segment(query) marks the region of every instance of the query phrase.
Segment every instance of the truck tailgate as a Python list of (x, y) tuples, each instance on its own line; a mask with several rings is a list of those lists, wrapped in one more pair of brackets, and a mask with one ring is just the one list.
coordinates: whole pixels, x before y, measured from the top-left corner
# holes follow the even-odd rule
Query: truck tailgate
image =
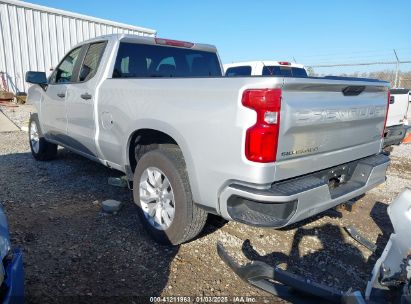
[(288, 178), (319, 170), (378, 153), (381, 147), (381, 136), (383, 131), (387, 105), (387, 92), (389, 84), (384, 82), (339, 80), (307, 78), (285, 78), (282, 89), (281, 118), (277, 156), (276, 180)]

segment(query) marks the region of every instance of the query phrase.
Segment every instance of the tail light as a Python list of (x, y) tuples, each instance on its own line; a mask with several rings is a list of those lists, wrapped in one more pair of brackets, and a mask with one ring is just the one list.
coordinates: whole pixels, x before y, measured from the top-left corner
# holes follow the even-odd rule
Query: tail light
[(249, 90), (245, 90), (242, 97), (242, 104), (246, 107), (254, 110), (257, 114), (257, 120), (255, 124), (246, 131), (245, 154), (248, 160), (263, 163), (274, 162), (276, 159), (280, 121), (281, 97), (282, 93), (281, 89), (251, 89)]
[(194, 43), (183, 41), (174, 40), (161, 38), (155, 38), (155, 40), (156, 44), (163, 45), (173, 46), (177, 47), (192, 48), (194, 45)]
[(292, 64), (290, 62), (280, 61), (282, 62), (277, 62), (281, 65), (287, 65), (288, 66)]
[(391, 96), (390, 93), (390, 91), (388, 91), (387, 104), (387, 108), (385, 117), (384, 126), (382, 133), (382, 138), (384, 138), (385, 130), (387, 122), (389, 108)]

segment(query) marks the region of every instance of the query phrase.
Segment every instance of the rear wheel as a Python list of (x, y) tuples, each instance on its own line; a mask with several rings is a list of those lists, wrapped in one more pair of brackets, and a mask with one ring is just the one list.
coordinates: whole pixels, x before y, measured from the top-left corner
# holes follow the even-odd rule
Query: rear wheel
[(133, 193), (135, 202), (139, 208), (139, 215), (145, 228), (156, 241), (165, 244), (177, 245), (190, 240), (197, 236), (203, 228), (207, 218), (207, 213), (195, 205), (192, 199), (190, 187), (183, 157), (181, 152), (177, 146), (167, 146), (162, 148), (150, 151), (141, 156), (137, 164), (134, 176), (134, 188)]
[(37, 114), (31, 114), (29, 122), (29, 140), (31, 151), (33, 156), (36, 160), (45, 161), (53, 159), (57, 154), (57, 145), (49, 142), (45, 139), (41, 131), (39, 122)]

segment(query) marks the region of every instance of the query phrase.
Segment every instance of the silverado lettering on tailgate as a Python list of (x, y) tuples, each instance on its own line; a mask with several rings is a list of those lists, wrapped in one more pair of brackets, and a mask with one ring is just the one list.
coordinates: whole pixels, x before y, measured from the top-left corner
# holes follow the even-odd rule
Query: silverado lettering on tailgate
[(294, 114), (294, 119), (297, 124), (308, 124), (316, 122), (326, 122), (324, 123), (339, 121), (349, 121), (358, 120), (366, 118), (379, 117), (384, 117), (386, 110), (386, 106), (367, 106), (365, 107), (359, 107), (343, 109), (333, 109), (311, 110), (308, 109), (304, 110), (296, 111)]

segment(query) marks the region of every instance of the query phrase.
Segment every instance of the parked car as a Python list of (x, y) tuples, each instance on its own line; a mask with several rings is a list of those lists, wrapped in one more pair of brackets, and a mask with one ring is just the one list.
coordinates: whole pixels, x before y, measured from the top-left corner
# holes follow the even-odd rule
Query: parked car
[(50, 160), (57, 155), (57, 145), (63, 146), (79, 154), (125, 173), (130, 183), (142, 222), (153, 237), (163, 243), (179, 244), (193, 238), (202, 230), (209, 212), (229, 219), (252, 225), (277, 228), (286, 226), (326, 210), (361, 194), (385, 181), (385, 174), (389, 159), (381, 150), (388, 102), (388, 82), (377, 81), (297, 77), (224, 77), (216, 48), (210, 45), (156, 38), (127, 35), (109, 35), (84, 42), (73, 48), (63, 59), (48, 80), (43, 72), (27, 72), (26, 81), (37, 85), (31, 86), (28, 92), (28, 102), (33, 104), (38, 112), (31, 115), (29, 126), (30, 148), (36, 160)]
[(307, 72), (303, 65), (284, 61), (249, 61), (245, 62), (239, 62), (235, 63), (225, 64), (224, 65), (225, 76), (233, 77), (238, 76), (272, 76), (295, 77), (308, 77)]
[(395, 145), (399, 145), (401, 143), (405, 136), (409, 127), (408, 124), (407, 115), (409, 104), (409, 89), (404, 89), (396, 88), (389, 91), (391, 95), (387, 119), (386, 126), (384, 134), (384, 147)]
[(2, 207), (0, 205), (0, 255), (1, 261), (0, 268), (0, 302), (4, 304), (24, 304), (24, 280), (23, 259), (21, 250), (18, 248), (12, 250), (7, 219)]

